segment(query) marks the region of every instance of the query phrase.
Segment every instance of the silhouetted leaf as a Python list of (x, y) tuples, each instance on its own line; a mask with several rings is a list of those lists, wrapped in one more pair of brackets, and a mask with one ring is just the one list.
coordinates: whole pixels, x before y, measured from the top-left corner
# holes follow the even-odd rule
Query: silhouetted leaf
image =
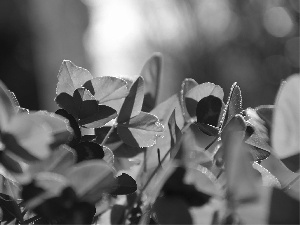
[(68, 60), (64, 60), (60, 68), (58, 76), (58, 81), (56, 89), (56, 95), (58, 95), (64, 92), (70, 95), (73, 95), (73, 93), (76, 89), (81, 87), (85, 82), (93, 78), (89, 71), (83, 68), (77, 66), (70, 61)]
[(145, 84), (145, 95), (142, 110), (146, 112), (150, 112), (155, 106), (157, 102), (158, 93), (160, 86), (161, 75), (162, 65), (162, 57), (160, 53), (156, 53), (147, 60), (142, 69), (140, 75), (144, 78)]
[(137, 185), (135, 180), (129, 175), (125, 173), (120, 174), (122, 175), (116, 177), (117, 181), (117, 188), (112, 192), (110, 193), (113, 195), (125, 195), (133, 193), (137, 190)]
[(163, 130), (163, 126), (159, 121), (157, 117), (149, 113), (142, 112), (136, 116), (131, 118), (128, 122), (122, 123), (118, 123), (117, 130), (120, 137), (125, 143), (131, 146), (136, 147), (149, 147), (155, 144), (156, 142), (157, 137), (162, 134)]
[(66, 176), (69, 180), (71, 185), (75, 190), (78, 196), (82, 199), (91, 203), (95, 203), (101, 199), (103, 193), (109, 192), (116, 187), (116, 180), (113, 173), (113, 169), (103, 160), (88, 160), (90, 161), (85, 161), (78, 164), (74, 167), (69, 170), (66, 174)]
[(142, 106), (144, 97), (144, 80), (142, 77), (138, 77), (131, 87), (129, 93), (125, 99), (119, 113), (117, 120), (118, 123), (122, 123), (127, 121), (131, 118), (137, 116), (141, 111)]
[(96, 100), (87, 89), (80, 88), (75, 90), (73, 97), (65, 93), (61, 93), (61, 94), (57, 96), (55, 100), (61, 108), (65, 109), (68, 113), (72, 114), (78, 121), (78, 125), (90, 128), (95, 128), (100, 127), (104, 125), (111, 120), (117, 116), (116, 111), (108, 106), (102, 105), (98, 105)]
[(1, 221), (9, 222), (16, 218), (18, 221), (22, 222), (23, 220), (23, 216), (22, 216), (20, 208), (17, 203), (11, 196), (1, 193), (0, 194), (0, 207), (2, 210), (3, 216)]
[(93, 78), (93, 79), (86, 82), (83, 86), (88, 89), (98, 102), (107, 106), (109, 106), (113, 108), (118, 111), (119, 111), (123, 103), (124, 99), (128, 94), (129, 91), (127, 87), (127, 82), (124, 80), (119, 78), (107, 76), (102, 76), (104, 77), (99, 77)]
[(80, 142), (80, 143), (73, 147), (77, 154), (77, 163), (87, 160), (98, 159), (103, 159), (104, 155), (104, 152), (102, 146), (99, 145), (99, 144), (91, 142)]

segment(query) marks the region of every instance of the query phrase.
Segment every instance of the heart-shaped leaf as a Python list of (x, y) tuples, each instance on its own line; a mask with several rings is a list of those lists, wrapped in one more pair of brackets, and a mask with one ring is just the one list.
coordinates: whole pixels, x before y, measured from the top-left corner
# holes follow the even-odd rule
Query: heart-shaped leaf
[(116, 177), (117, 181), (117, 188), (112, 192), (110, 193), (113, 195), (125, 195), (134, 193), (137, 189), (137, 185), (135, 180), (129, 175), (125, 173), (120, 174), (122, 175)]
[(269, 132), (268, 131), (269, 135), (270, 135), (273, 122), (273, 117), (274, 105), (262, 105), (257, 107), (256, 106), (255, 110), (258, 115), (265, 123), (265, 125)]
[(163, 126), (159, 121), (157, 117), (149, 113), (142, 112), (136, 116), (132, 118), (127, 122), (123, 123), (118, 123), (117, 130), (120, 137), (124, 142), (125, 143), (134, 147), (149, 147), (155, 144), (156, 142), (157, 137), (162, 134), (163, 130)]
[(23, 216), (22, 216), (20, 208), (17, 203), (11, 196), (1, 193), (0, 194), (0, 204), (2, 211), (3, 215), (2, 216), (1, 221), (4, 221), (8, 223), (12, 221), (12, 220), (16, 218), (18, 221), (23, 222)]
[(133, 84), (130, 89), (129, 93), (125, 99), (119, 113), (117, 120), (118, 123), (122, 123), (127, 121), (131, 118), (138, 115), (141, 111), (142, 106), (144, 98), (144, 80), (141, 76), (137, 78), (137, 79)]
[(242, 111), (242, 97), (240, 88), (237, 84), (236, 81), (231, 87), (231, 88), (226, 105), (225, 106), (222, 114), (222, 118), (220, 124), (220, 128), (221, 128), (219, 132), (221, 132), (221, 129), (236, 115), (241, 113)]
[(127, 87), (127, 82), (124, 80), (119, 78), (107, 76), (103, 76), (105, 77), (99, 77), (93, 78), (93, 79), (86, 82), (83, 86), (91, 92), (91, 93), (99, 103), (113, 108), (117, 111), (119, 111), (123, 103), (124, 99), (128, 94), (129, 91)]
[(3, 135), (3, 140), (7, 149), (11, 151), (15, 154), (26, 160), (30, 161), (38, 159), (46, 159), (49, 155), (51, 151), (50, 146), (54, 139), (53, 137), (52, 130), (48, 123), (41, 119), (40, 117), (33, 114), (28, 114), (22, 113), (16, 115), (11, 121), (6, 131), (5, 135)]
[(95, 203), (101, 199), (103, 193), (112, 191), (116, 186), (116, 180), (113, 173), (113, 169), (103, 160), (88, 160), (90, 161), (85, 161), (78, 164), (74, 167), (69, 170), (66, 174), (66, 176), (69, 180), (71, 185), (75, 190), (78, 196), (82, 198), (82, 199), (91, 203)]
[(162, 57), (160, 53), (155, 53), (147, 60), (142, 69), (140, 75), (144, 78), (145, 82), (145, 99), (144, 101), (142, 110), (146, 112), (150, 112), (155, 106), (157, 102), (158, 93), (160, 86), (161, 75), (162, 65)]
[(223, 99), (224, 94), (223, 90), (219, 85), (215, 85), (215, 84), (207, 82), (208, 83), (203, 83), (196, 86), (187, 92), (184, 99), (183, 106), (184, 107), (186, 107), (186, 110), (188, 114), (187, 117), (194, 120), (196, 119), (196, 111), (198, 102), (205, 97), (209, 96), (210, 95), (214, 96), (220, 99)]
[(79, 88), (87, 81), (93, 79), (93, 77), (88, 70), (85, 69), (77, 66), (70, 61), (68, 60), (64, 60), (60, 68), (58, 76), (58, 81), (56, 89), (56, 95), (58, 95), (64, 92), (72, 96), (74, 91), (78, 88)]
[(255, 161), (260, 160), (266, 159), (270, 154), (271, 150), (271, 148), (264, 138), (260, 137), (260, 136), (255, 130), (254, 132), (250, 137), (245, 140), (245, 144), (246, 143), (254, 147), (250, 149), (253, 157)]
[(75, 117), (78, 121), (79, 125), (89, 128), (93, 128), (100, 127), (104, 125), (112, 119), (116, 117), (117, 115), (115, 110), (107, 106), (103, 105), (99, 105), (95, 99), (88, 90), (83, 88), (80, 88), (75, 90), (73, 97), (65, 93), (62, 93), (56, 97), (55, 101), (57, 102), (60, 107), (66, 110)]

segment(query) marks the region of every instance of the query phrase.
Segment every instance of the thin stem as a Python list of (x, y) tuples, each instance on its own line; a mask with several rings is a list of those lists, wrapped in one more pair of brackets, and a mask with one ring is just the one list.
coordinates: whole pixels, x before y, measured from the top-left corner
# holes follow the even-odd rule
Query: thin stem
[(143, 156), (144, 156), (144, 160), (143, 171), (145, 174), (147, 171), (147, 159), (146, 161), (147, 157), (147, 152), (145, 149)]
[(105, 145), (106, 142), (111, 134), (114, 130), (116, 126), (116, 124), (113, 124), (108, 132), (100, 145), (102, 146)]
[(160, 149), (159, 148), (157, 149), (158, 161), (160, 166), (162, 166), (161, 162)]
[(214, 140), (209, 144), (205, 147), (204, 151), (208, 150), (214, 143), (218, 140), (219, 136), (216, 136)]

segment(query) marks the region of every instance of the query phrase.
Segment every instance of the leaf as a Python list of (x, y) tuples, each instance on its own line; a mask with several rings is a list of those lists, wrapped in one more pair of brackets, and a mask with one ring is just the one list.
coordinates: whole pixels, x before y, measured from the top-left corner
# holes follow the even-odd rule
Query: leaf
[(186, 107), (187, 113), (187, 118), (195, 120), (196, 116), (197, 103), (202, 99), (207, 96), (212, 95), (220, 99), (223, 99), (224, 93), (222, 88), (218, 85), (216, 85), (212, 83), (206, 82), (208, 83), (203, 83), (196, 86), (187, 92), (184, 99), (183, 106)]
[(134, 117), (129, 120), (128, 122), (124, 123), (118, 123), (117, 128), (118, 133), (121, 139), (127, 144), (134, 147), (149, 147), (155, 144), (156, 142), (157, 137), (162, 134), (163, 130), (163, 126), (159, 121), (157, 117), (149, 113), (141, 112), (141, 113)]
[(122, 175), (116, 177), (117, 181), (117, 188), (112, 192), (109, 194), (116, 195), (126, 195), (134, 193), (137, 189), (137, 185), (135, 180), (129, 175), (125, 173), (120, 174)]
[(75, 90), (73, 97), (65, 93), (62, 93), (56, 97), (55, 101), (57, 102), (59, 106), (67, 111), (75, 117), (78, 121), (79, 125), (89, 128), (93, 128), (100, 127), (104, 125), (112, 119), (116, 117), (117, 115), (115, 110), (107, 106), (103, 105), (98, 105), (97, 101), (94, 98), (87, 89), (81, 88)]
[(259, 135), (255, 130), (254, 132), (249, 138), (245, 140), (245, 143), (250, 145), (254, 147), (255, 148), (251, 148), (251, 153), (253, 157), (254, 161), (267, 159), (266, 158), (270, 155), (271, 149), (271, 148), (267, 142), (261, 137)]
[(91, 142), (80, 142), (80, 143), (73, 147), (77, 154), (77, 163), (87, 160), (98, 159), (103, 159), (104, 155), (104, 153), (103, 149), (99, 144)]
[(114, 154), (108, 147), (104, 146), (103, 147), (104, 155), (103, 160), (107, 162), (109, 165), (113, 166), (114, 164)]
[(202, 98), (197, 104), (196, 112), (197, 120), (197, 124), (200, 130), (204, 132), (206, 134), (212, 136), (216, 136), (219, 132), (218, 128), (220, 115), (223, 104), (221, 99), (212, 95)]
[(11, 93), (4, 84), (0, 81), (0, 125), (2, 129), (5, 129), (11, 119), (17, 112), (17, 107), (15, 103), (14, 99), (11, 94)]
[(129, 91), (127, 87), (127, 82), (124, 80), (119, 78), (107, 76), (103, 76), (105, 77), (99, 77), (93, 78), (93, 79), (86, 82), (83, 86), (91, 92), (91, 93), (99, 103), (113, 108), (117, 111), (119, 111), (123, 103), (124, 99), (128, 94)]
[(265, 125), (269, 132), (268, 132), (270, 137), (270, 135), (273, 122), (273, 117), (274, 105), (262, 105), (255, 108), (256, 112), (259, 116), (265, 123)]
[(238, 86), (236, 82), (231, 86), (231, 88), (227, 102), (225, 106), (220, 124), (220, 131), (236, 114), (240, 114), (242, 111), (242, 99), (240, 87)]
[(280, 157), (278, 158), (285, 158), (297, 154), (300, 150), (299, 145), (300, 147), (300, 130), (299, 126), (300, 122), (300, 107), (299, 109), (300, 95), (299, 85), (300, 79), (300, 74), (290, 76), (287, 80), (286, 83), (282, 85), (281, 90), (278, 92), (275, 105), (273, 123), (273, 131), (271, 135), (271, 139), (272, 145), (274, 149), (274, 153)]
[(71, 138), (73, 131), (68, 122), (65, 118), (54, 113), (50, 113), (46, 111), (39, 111), (30, 114), (38, 118), (46, 124), (49, 125), (47, 126), (51, 129), (50, 133), (51, 132), (55, 140), (51, 143), (51, 147), (54, 148), (58, 147), (59, 145), (67, 143)]
[(3, 219), (2, 217), (1, 221), (9, 222), (15, 218), (19, 221), (22, 222), (23, 222), (23, 216), (22, 216), (20, 208), (17, 203), (11, 196), (1, 193), (0, 194), (0, 204), (1, 208), (3, 211)]
[(70, 61), (68, 60), (64, 60), (60, 68), (58, 76), (58, 81), (56, 89), (56, 95), (58, 95), (64, 92), (70, 95), (73, 95), (73, 93), (76, 89), (81, 87), (85, 82), (92, 79), (93, 77), (88, 70), (85, 69), (77, 66)]
[(181, 198), (174, 196), (172, 197), (159, 197), (153, 206), (153, 210), (157, 219), (159, 224), (192, 224), (192, 218), (189, 212), (187, 203)]
[(250, 163), (249, 152), (249, 147), (245, 144), (243, 142), (245, 126), (243, 122), (243, 118), (240, 116), (235, 116), (227, 125), (222, 133), (222, 142), (224, 151), (225, 169), (225, 175), (227, 179), (227, 197), (228, 201), (234, 204), (238, 202), (242, 202), (255, 200), (258, 196), (258, 190), (256, 177), (254, 173), (253, 169)]
[(144, 97), (144, 80), (140, 75), (131, 87), (128, 95), (125, 99), (119, 113), (117, 120), (118, 123), (122, 123), (127, 121), (131, 118), (137, 116), (141, 111), (142, 106)]
[(182, 108), (183, 115), (186, 121), (188, 121), (190, 118), (190, 116), (187, 110), (185, 101), (185, 97), (188, 92), (193, 88), (197, 86), (198, 84), (195, 80), (190, 78), (186, 78), (182, 83), (181, 86), (180, 97), (180, 101)]
[(49, 146), (54, 140), (51, 127), (44, 121), (37, 116), (33, 114), (26, 114), (22, 113), (18, 114), (11, 120), (10, 125), (6, 131), (7, 132), (3, 137), (3, 141), (8, 149), (25, 160), (32, 161), (39, 159), (43, 159), (47, 158), (50, 154), (51, 150)]
[(160, 86), (161, 77), (162, 63), (162, 57), (160, 53), (154, 53), (146, 62), (143, 67), (140, 74), (144, 79), (145, 81), (145, 98), (142, 110), (146, 112), (150, 112), (155, 106), (157, 102), (158, 93)]
[(95, 203), (101, 199), (103, 193), (109, 192), (116, 187), (116, 180), (113, 174), (113, 170), (107, 163), (102, 160), (90, 160), (79, 163), (76, 167), (71, 168), (66, 174), (66, 176), (69, 180), (71, 185), (74, 189), (80, 198), (91, 203)]
[(76, 162), (76, 155), (74, 152), (74, 150), (65, 145), (61, 145), (58, 150), (54, 151), (47, 159), (33, 163), (29, 165), (28, 171), (31, 175), (33, 177), (40, 172), (45, 171), (61, 174), (63, 173)]

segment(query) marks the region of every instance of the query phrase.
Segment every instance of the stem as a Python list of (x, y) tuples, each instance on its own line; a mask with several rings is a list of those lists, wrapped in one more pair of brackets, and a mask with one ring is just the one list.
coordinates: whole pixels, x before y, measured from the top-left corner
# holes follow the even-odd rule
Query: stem
[(147, 155), (147, 151), (145, 150), (143, 155), (144, 157), (144, 161), (143, 172), (146, 173), (147, 171), (147, 159), (146, 161)]
[(214, 140), (209, 144), (205, 147), (204, 151), (208, 150), (214, 143), (218, 140), (219, 136), (216, 136)]
[[(170, 153), (176, 146), (177, 148), (177, 143), (180, 143), (183, 135), (181, 135), (180, 139), (178, 141), (173, 147), (172, 149), (171, 147), (160, 161), (159, 159), (159, 163), (158, 165), (152, 173), (143, 187), (140, 192), (137, 196), (135, 200), (130, 207), (129, 207), (124, 216), (123, 223), (121, 224), (125, 224), (126, 220), (128, 216), (131, 212), (134, 207), (135, 204), (139, 202), (141, 198), (143, 193), (154, 177), (156, 173), (157, 173), (159, 169), (162, 169), (162, 164), (166, 159), (167, 157)], [(181, 129), (182, 134), (187, 130), (191, 124), (192, 123), (186, 123), (182, 130)], [(159, 157), (160, 159), (160, 151), (158, 151)]]
[(106, 142), (113, 131), (115, 129), (116, 125), (117, 124), (113, 124), (110, 129), (109, 132), (108, 132), (100, 145), (102, 146), (105, 145)]
[(157, 150), (158, 158), (159, 165), (162, 167), (161, 160), (160, 151), (159, 147)]

